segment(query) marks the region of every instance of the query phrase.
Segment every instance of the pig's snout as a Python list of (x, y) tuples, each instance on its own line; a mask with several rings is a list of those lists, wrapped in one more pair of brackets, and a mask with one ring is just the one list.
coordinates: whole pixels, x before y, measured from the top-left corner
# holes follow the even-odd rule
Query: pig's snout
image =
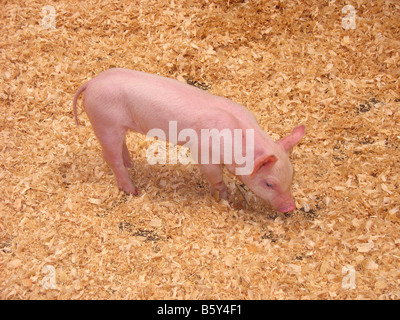
[(277, 210), (282, 213), (287, 213), (292, 211), (296, 209), (296, 206), (292, 196), (288, 196), (283, 199), (281, 198), (274, 199), (276, 200), (271, 202), (272, 206)]
[(296, 209), (295, 203), (293, 202), (289, 204), (281, 207), (279, 207), (276, 209), (282, 213), (287, 213), (292, 211)]

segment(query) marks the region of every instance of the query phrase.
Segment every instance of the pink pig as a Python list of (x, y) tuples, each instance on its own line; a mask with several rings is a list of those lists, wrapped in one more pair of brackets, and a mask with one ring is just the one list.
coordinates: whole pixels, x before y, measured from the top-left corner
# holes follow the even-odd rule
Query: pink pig
[[(258, 196), (267, 201), (280, 212), (289, 212), (296, 208), (291, 192), (293, 168), (288, 156), (291, 150), (302, 138), (305, 132), (305, 126), (297, 126), (290, 135), (275, 142), (259, 126), (251, 111), (228, 99), (210, 94), (198, 88), (182, 83), (176, 80), (146, 73), (116, 67), (103, 72), (80, 87), (74, 97), (73, 108), (77, 125), (76, 103), (80, 94), (85, 91), (83, 105), (102, 148), (102, 155), (115, 174), (118, 187), (129, 194), (138, 194), (137, 187), (131, 182), (127, 169), (132, 165), (124, 137), (129, 129), (148, 135), (150, 130), (159, 129), (166, 133), (166, 140), (191, 147), (191, 152), (197, 152), (200, 168), (210, 185), (210, 190), (212, 194), (218, 191), (221, 198), (227, 199), (228, 195), (220, 164), (223, 164)], [(244, 132), (238, 144), (252, 152), (247, 152), (253, 169), (248, 174), (237, 174), (238, 169), (243, 168), (243, 161), (239, 163), (235, 157), (228, 164), (221, 155), (227, 151), (234, 152), (227, 139), (220, 139), (217, 144), (206, 144), (210, 150), (201, 149), (206, 141), (202, 135), (205, 129), (218, 130), (217, 132)], [(198, 141), (197, 146), (188, 143), (188, 139), (177, 140), (169, 132), (171, 121), (176, 121), (178, 132), (188, 128), (204, 140)], [(212, 152), (219, 151), (221, 162), (203, 161), (211, 159)], [(244, 133), (251, 130), (253, 141), (246, 138)], [(200, 156), (206, 153), (210, 155), (209, 159)], [(251, 142), (252, 148), (246, 148)]]

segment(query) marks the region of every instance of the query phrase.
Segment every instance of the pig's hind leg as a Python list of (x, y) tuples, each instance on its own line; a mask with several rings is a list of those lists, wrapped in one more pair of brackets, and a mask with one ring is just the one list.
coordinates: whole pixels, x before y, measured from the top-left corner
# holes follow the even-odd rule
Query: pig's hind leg
[(126, 193), (137, 195), (138, 193), (137, 187), (133, 184), (129, 176), (129, 174), (126, 168), (131, 166), (131, 162), (125, 139), (125, 135), (127, 131), (120, 128), (113, 128), (101, 126), (97, 127), (94, 126), (93, 129), (102, 147), (102, 153), (103, 157), (111, 168), (116, 178), (118, 187)]

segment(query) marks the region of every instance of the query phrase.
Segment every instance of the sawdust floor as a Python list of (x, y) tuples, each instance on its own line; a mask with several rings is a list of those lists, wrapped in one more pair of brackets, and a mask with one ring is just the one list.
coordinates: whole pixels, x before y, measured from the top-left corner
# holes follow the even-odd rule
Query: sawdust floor
[[(24, 1), (3, 3), (1, 12), (0, 69), (0, 181), (0, 299), (376, 299), (400, 299), (399, 201), (400, 117), (399, 64), (400, 40), (400, 5), (397, 0), (357, 1), (191, 1), (165, 0), (105, 1)], [(128, 143), (135, 165), (130, 172), (141, 193), (135, 198), (118, 191), (112, 173), (104, 162), (87, 118), (79, 102), (80, 127), (75, 126), (72, 113), (72, 97), (79, 86), (103, 70), (117, 66), (154, 73), (190, 82), (214, 93), (234, 100), (253, 111), (263, 128), (275, 139), (288, 134), (296, 124), (306, 124), (307, 134), (291, 155), (295, 170), (293, 189), (298, 209), (290, 214), (278, 214), (254, 196), (232, 176), (226, 175), (230, 196), (229, 202), (219, 202), (209, 195), (206, 182), (196, 166), (172, 165), (148, 165), (145, 154), (150, 143), (137, 133), (129, 134)], [(342, 8), (353, 3), (355, 11), (355, 29), (348, 28)], [(51, 30), (51, 11), (41, 10), (46, 5), (54, 6), (56, 28)]]

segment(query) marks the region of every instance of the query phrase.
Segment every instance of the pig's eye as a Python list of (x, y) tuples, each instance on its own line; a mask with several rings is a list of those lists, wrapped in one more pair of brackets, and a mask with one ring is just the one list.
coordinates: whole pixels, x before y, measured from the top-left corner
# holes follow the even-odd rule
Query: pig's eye
[(268, 188), (273, 188), (273, 184), (267, 182), (265, 183)]

